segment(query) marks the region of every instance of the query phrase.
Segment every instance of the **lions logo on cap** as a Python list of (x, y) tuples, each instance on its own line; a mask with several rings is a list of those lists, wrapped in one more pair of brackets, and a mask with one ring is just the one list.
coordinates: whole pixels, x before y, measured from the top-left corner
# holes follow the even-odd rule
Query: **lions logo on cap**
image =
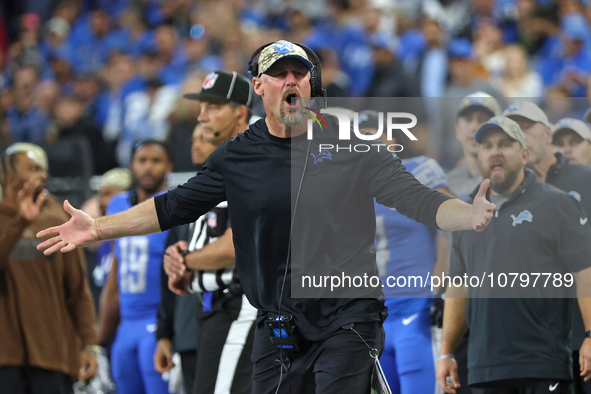
[(562, 119), (557, 123), (556, 124), (557, 127), (569, 127), (573, 125), (572, 119), (568, 118), (563, 118), (565, 119)]
[(286, 53), (290, 53), (294, 51), (293, 44), (289, 42), (281, 40), (274, 45), (274, 48), (277, 53), (285, 54)]
[(204, 89), (208, 89), (212, 88), (215, 84), (218, 77), (218, 74), (214, 73), (216, 72), (212, 72), (208, 74), (203, 82), (202, 87)]
[(523, 104), (522, 102), (518, 102), (509, 106), (506, 111), (509, 112), (513, 112), (521, 110), (523, 108)]
[(505, 117), (501, 116), (495, 116), (489, 120), (490, 123), (499, 124), (499, 125), (503, 123), (506, 119)]

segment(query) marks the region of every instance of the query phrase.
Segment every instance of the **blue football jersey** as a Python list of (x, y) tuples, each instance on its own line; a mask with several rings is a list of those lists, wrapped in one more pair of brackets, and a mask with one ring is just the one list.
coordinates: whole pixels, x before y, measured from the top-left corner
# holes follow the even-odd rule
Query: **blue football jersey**
[[(430, 293), (430, 284), (423, 288), (408, 282), (404, 287), (389, 286), (387, 282), (388, 276), (421, 276), (423, 280), (427, 280), (427, 274), (432, 272), (437, 258), (436, 240), (437, 230), (432, 229), (405, 216), (394, 209), (386, 207), (375, 202), (376, 222), (376, 258), (382, 281), (384, 282), (384, 293), (387, 298), (408, 297), (428, 297)], [(419, 156), (411, 159), (402, 160), (402, 164), (406, 166), (407, 171), (411, 173), (424, 185), (431, 188), (447, 187), (446, 179), (444, 171), (435, 160), (424, 156)], [(390, 279), (390, 283), (395, 283)]]
[[(122, 319), (140, 319), (156, 317), (160, 301), (160, 291), (161, 269), (168, 234), (168, 230), (157, 234), (127, 237), (115, 240), (115, 254), (118, 264), (118, 279), (120, 314)], [(118, 195), (112, 198), (107, 210), (107, 214), (114, 214), (128, 209), (133, 206), (131, 199), (135, 196), (135, 191), (130, 191)]]

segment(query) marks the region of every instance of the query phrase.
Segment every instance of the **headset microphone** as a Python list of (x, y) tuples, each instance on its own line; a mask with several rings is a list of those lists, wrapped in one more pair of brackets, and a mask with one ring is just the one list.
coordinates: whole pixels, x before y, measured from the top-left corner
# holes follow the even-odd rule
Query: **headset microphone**
[(235, 125), (235, 123), (239, 118), (241, 116), (238, 116), (233, 119), (225, 126), (218, 131), (214, 132), (214, 137), (216, 137), (216, 138), (220, 136), (222, 132), (224, 132)]

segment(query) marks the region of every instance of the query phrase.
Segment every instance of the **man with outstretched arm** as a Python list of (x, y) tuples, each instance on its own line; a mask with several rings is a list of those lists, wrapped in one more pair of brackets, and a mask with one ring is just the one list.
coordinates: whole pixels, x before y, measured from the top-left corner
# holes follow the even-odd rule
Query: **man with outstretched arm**
[[(322, 161), (315, 161), (311, 153), (320, 154), (320, 142), (336, 142), (338, 126), (336, 118), (326, 115), (328, 126), (321, 139), (307, 140), (302, 101), (309, 97), (319, 97), (320, 64), (316, 55), (311, 51), (291, 42), (280, 41), (261, 47), (258, 62), (252, 67), (254, 91), (261, 96), (267, 116), (251, 125), (248, 130), (220, 146), (209, 158), (199, 174), (178, 188), (120, 214), (94, 220), (65, 202), (65, 208), (73, 217), (68, 223), (39, 232), (38, 237), (53, 236), (38, 247), (48, 253), (71, 250), (97, 240), (152, 233), (195, 220), (223, 201), (228, 201), (229, 213), (233, 221), (233, 237), (236, 253), (236, 269), (245, 294), (258, 313), (251, 359), (254, 363), (253, 393), (368, 393), (374, 361), (368, 354), (367, 346), (382, 349), (382, 323), (387, 314), (383, 298), (291, 298), (291, 265), (319, 261), (319, 253), (329, 257), (328, 268), (338, 269), (340, 264), (350, 263), (359, 269), (376, 275), (374, 199), (426, 225), (450, 231), (474, 229), (481, 232), (491, 220), (495, 206), (486, 200), (485, 195), (489, 182), (485, 179), (472, 205), (451, 198), (424, 186), (405, 170), (397, 157), (384, 148), (361, 154), (344, 151), (334, 152)], [(263, 321), (289, 318), (301, 341), (299, 351), (271, 343), (273, 331), (267, 330)], [(292, 201), (300, 213), (293, 234), (291, 230)], [(297, 172), (294, 177), (300, 184), (291, 183), (294, 164)], [(326, 249), (320, 250), (318, 242), (323, 239)], [(299, 238), (294, 242), (295, 229)]]

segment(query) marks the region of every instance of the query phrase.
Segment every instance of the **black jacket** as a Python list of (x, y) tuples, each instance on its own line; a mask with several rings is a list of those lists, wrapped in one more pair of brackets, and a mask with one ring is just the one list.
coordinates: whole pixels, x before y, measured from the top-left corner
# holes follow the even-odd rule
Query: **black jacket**
[[(172, 340), (174, 350), (179, 352), (196, 350), (197, 340), (197, 329), (196, 314), (201, 305), (199, 298), (194, 293), (187, 296), (179, 296), (173, 293), (168, 287), (168, 278), (162, 266), (161, 279), (161, 301), (158, 312), (156, 336), (157, 340), (165, 338)], [(181, 240), (188, 240), (189, 234), (189, 224), (173, 228), (169, 233), (167, 243), (167, 247)]]
[[(566, 273), (579, 271), (591, 266), (591, 228), (581, 207), (574, 198), (546, 183), (540, 182), (532, 171), (526, 170), (525, 179), (502, 206), (498, 207), (489, 226), (482, 232), (461, 231), (453, 234), (450, 275), (467, 275), (486, 279), (482, 287), (469, 287), (469, 298), (466, 316), (470, 332), (468, 351), (469, 384), (474, 384), (516, 378), (572, 379), (570, 348), (571, 311), (569, 298), (574, 296), (573, 287), (554, 285), (554, 274), (560, 274), (562, 279)], [(533, 273), (552, 273), (551, 277), (545, 288), (546, 275), (538, 278), (535, 288)], [(513, 285), (511, 273), (528, 275), (529, 284), (517, 277)], [(492, 272), (494, 282), (491, 289), (489, 276)], [(508, 282), (502, 278), (501, 273), (506, 273)]]
[[(424, 186), (405, 170), (399, 159), (382, 144), (379, 153), (375, 147), (368, 153), (356, 153), (343, 150), (320, 153), (319, 143), (344, 144), (369, 143), (358, 139), (337, 141), (338, 125), (333, 117), (324, 115), (328, 123), (327, 130), (314, 129), (315, 138), (309, 142), (305, 134), (292, 138), (279, 138), (270, 134), (263, 118), (255, 123), (245, 132), (223, 144), (209, 157), (200, 173), (185, 184), (154, 199), (161, 230), (194, 220), (224, 200), (228, 201), (236, 252), (236, 268), (245, 294), (261, 316), (279, 313), (293, 315), (296, 325), (307, 339), (318, 340), (325, 338), (346, 323), (381, 321), (387, 316), (381, 288), (348, 288), (337, 295), (326, 288), (307, 289), (299, 286), (300, 281), (291, 277), (310, 273), (346, 273), (350, 275), (378, 275), (375, 259), (375, 224), (374, 199), (422, 223), (436, 227), (436, 214), (440, 204), (450, 198)], [(296, 199), (298, 203), (292, 232), (291, 219)], [(283, 279), (289, 256), (292, 261), (284, 284)], [(292, 291), (299, 291), (301, 299), (291, 295)], [(306, 169), (302, 182), (302, 172), (305, 165)]]
[[(586, 213), (591, 215), (591, 167), (580, 164), (570, 162), (567, 157), (559, 153), (556, 153), (557, 163), (550, 168), (547, 173), (546, 182), (570, 194), (580, 202), (583, 209)], [(576, 298), (572, 303), (573, 309), (573, 320), (572, 349), (578, 351), (583, 343), (585, 336), (585, 328)]]

